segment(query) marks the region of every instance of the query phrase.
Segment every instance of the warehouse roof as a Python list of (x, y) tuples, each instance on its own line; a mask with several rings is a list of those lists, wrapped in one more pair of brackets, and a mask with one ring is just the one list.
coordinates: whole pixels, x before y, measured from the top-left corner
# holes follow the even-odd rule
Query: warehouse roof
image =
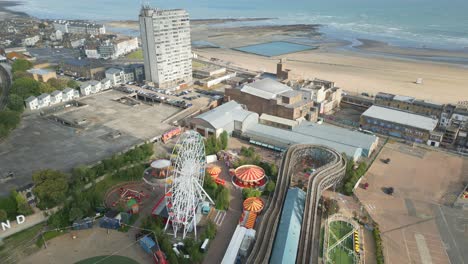
[(287, 125), (293, 127), (299, 124), (299, 122), (294, 120), (283, 118), (263, 113), (260, 117), (260, 120), (264, 120), (276, 123)]
[(273, 247), (272, 254), (270, 263), (294, 263), (296, 259), (298, 249), (301, 230), (302, 220), (304, 212), (305, 199), (306, 195), (305, 192), (297, 188), (288, 190), (285, 201)]
[(204, 120), (210, 124), (216, 129), (222, 128), (226, 126), (226, 125), (235, 121), (241, 121), (245, 120), (248, 116), (253, 114), (256, 115), (255, 113), (245, 110), (240, 104), (234, 101), (230, 101), (226, 103), (209, 111), (199, 115), (195, 118), (198, 118)]
[(267, 99), (274, 99), (279, 94), (292, 90), (292, 88), (277, 81), (268, 78), (264, 79), (258, 80), (252, 83), (245, 84), (240, 91), (250, 94)]
[(436, 128), (438, 121), (439, 120), (428, 117), (388, 108), (377, 106), (372, 106), (362, 114), (362, 116), (369, 117), (381, 120), (413, 127), (425, 130), (432, 131)]
[[(269, 126), (261, 124), (253, 124), (246, 127), (244, 134), (252, 139), (256, 141), (261, 141), (280, 147), (286, 147), (295, 144), (311, 144), (327, 146), (336, 150), (341, 153), (345, 153), (349, 157), (351, 157), (356, 160), (363, 154), (362, 148), (358, 146), (348, 144), (343, 142), (345, 139), (352, 143), (352, 138), (349, 139), (345, 138), (333, 139), (333, 137), (327, 138), (316, 137), (303, 131), (296, 131), (296, 128), (292, 131)], [(378, 139), (375, 136), (373, 142)]]
[(41, 75), (45, 75), (54, 72), (51, 70), (38, 68), (35, 68), (27, 70), (28, 73)]

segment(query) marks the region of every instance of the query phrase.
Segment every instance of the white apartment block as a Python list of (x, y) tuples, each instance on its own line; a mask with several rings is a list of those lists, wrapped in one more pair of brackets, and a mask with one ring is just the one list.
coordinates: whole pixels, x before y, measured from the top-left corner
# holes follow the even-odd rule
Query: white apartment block
[(144, 59), (146, 80), (152, 82), (157, 86), (161, 88), (172, 88), (184, 83), (190, 83), (192, 80), (192, 57), (191, 48), (190, 25), (188, 13), (184, 10), (163, 10), (151, 8), (145, 5), (141, 10), (139, 18), (141, 37)]
[(104, 78), (106, 79), (101, 80), (101, 86), (102, 90), (106, 90), (111, 88), (112, 87), (112, 83), (110, 79)]
[(25, 100), (26, 107), (31, 110), (35, 110), (38, 109), (38, 105), (39, 103), (37, 98), (33, 96), (31, 96), (26, 99)]
[(87, 58), (95, 59), (99, 59), (101, 57), (100, 54), (99, 54), (97, 49), (85, 49), (85, 53)]
[(101, 24), (97, 24), (81, 22), (70, 21), (62, 20), (53, 21), (54, 29), (59, 30), (64, 33), (79, 34), (101, 35), (106, 33), (105, 26)]
[(50, 95), (50, 104), (56, 104), (62, 102), (63, 95), (62, 91), (57, 90), (53, 92)]
[(38, 101), (38, 108), (41, 108), (46, 107), (50, 105), (50, 98), (51, 98), (49, 94), (44, 93), (42, 94), (41, 95), (37, 97)]
[(93, 80), (89, 82), (91, 86), (91, 93), (97, 93), (101, 91), (102, 89), (102, 85), (100, 81)]
[(88, 95), (97, 93), (103, 90), (102, 85), (103, 84), (99, 81), (92, 80), (92, 81), (82, 83), (80, 86), (80, 92), (82, 96), (88, 96)]
[(138, 49), (139, 45), (138, 44), (138, 38), (134, 37), (136, 38), (131, 38), (127, 39), (117, 40), (115, 44), (115, 52), (114, 57), (116, 58), (134, 51)]
[(35, 35), (35, 36), (28, 37), (23, 39), (23, 45), (26, 46), (33, 46), (38, 42), (39, 42), (40, 39), (39, 35)]
[(106, 70), (105, 74), (107, 79), (111, 80), (112, 86), (116, 86), (122, 84), (129, 83), (127, 82), (132, 82), (135, 80), (135, 76), (133, 71), (127, 70), (129, 71), (125, 71), (124, 69), (115, 68), (111, 68), (107, 70)]
[(62, 92), (62, 101), (65, 102), (73, 100), (75, 98), (74, 93), (75, 90), (70, 88), (65, 88)]
[(80, 85), (80, 92), (82, 96), (87, 96), (91, 94), (91, 90), (92, 86), (87, 82), (86, 82)]

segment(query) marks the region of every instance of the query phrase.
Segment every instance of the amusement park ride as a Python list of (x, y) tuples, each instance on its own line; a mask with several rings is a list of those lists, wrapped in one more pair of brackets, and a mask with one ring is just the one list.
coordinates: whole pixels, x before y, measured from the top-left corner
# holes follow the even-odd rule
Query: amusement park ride
[(205, 159), (205, 152), (203, 140), (199, 133), (192, 131), (188, 131), (181, 135), (173, 151), (171, 160), (173, 165), (171, 176), (167, 178), (165, 185), (166, 205), (169, 217), (165, 227), (165, 231), (172, 225), (174, 237), (177, 237), (177, 232), (182, 231), (182, 238), (185, 238), (188, 232), (193, 230), (196, 238), (197, 210), (199, 206), (206, 198), (213, 204), (215, 203), (204, 190), (202, 186), (204, 181), (206, 160)]

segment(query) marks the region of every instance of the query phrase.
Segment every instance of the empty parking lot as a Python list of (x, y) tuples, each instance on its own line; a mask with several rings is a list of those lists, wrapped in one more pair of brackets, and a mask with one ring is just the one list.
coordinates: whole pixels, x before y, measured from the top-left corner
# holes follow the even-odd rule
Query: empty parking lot
[(76, 108), (69, 108), (54, 115), (67, 120), (83, 122), (80, 129), (64, 125), (49, 118), (33, 115), (25, 117), (18, 128), (4, 141), (0, 145), (0, 176), (11, 171), (15, 173), (15, 178), (0, 185), (0, 195), (7, 195), (11, 189), (30, 182), (32, 173), (37, 170), (49, 168), (67, 171), (78, 165), (93, 163), (118, 152), (123, 151), (134, 145), (160, 135), (172, 126), (162, 123), (162, 121), (179, 112), (178, 108), (162, 104), (150, 105), (140, 104), (133, 106), (114, 101), (126, 95), (117, 91), (110, 91), (79, 99), (87, 106)]
[[(366, 190), (357, 188), (356, 194), (374, 220), (379, 224), (384, 244), (384, 253), (387, 263), (465, 263), (468, 258), (467, 248), (466, 225), (468, 218), (468, 212), (450, 207), (453, 200), (449, 197), (455, 197), (463, 188), (463, 183), (468, 181), (468, 159), (438, 151), (413, 147), (397, 143), (389, 143), (384, 148), (363, 179), (362, 183), (368, 182), (370, 187)], [(394, 195), (387, 195), (382, 191), (382, 187), (394, 187)], [(379, 160), (388, 158), (392, 161), (387, 165)], [(453, 223), (458, 219), (457, 225)]]

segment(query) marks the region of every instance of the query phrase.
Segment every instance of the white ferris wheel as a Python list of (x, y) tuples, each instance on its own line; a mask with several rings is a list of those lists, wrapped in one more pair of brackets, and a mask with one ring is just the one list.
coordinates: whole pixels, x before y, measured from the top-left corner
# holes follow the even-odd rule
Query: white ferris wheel
[(173, 166), (172, 174), (165, 183), (166, 205), (169, 217), (165, 227), (166, 231), (171, 224), (173, 228), (174, 237), (177, 237), (177, 232), (182, 231), (184, 239), (189, 231), (193, 230), (196, 238), (197, 209), (201, 202), (207, 197), (213, 204), (213, 202), (203, 189), (206, 161), (204, 143), (202, 138), (198, 132), (192, 131), (187, 131), (181, 135), (174, 149), (171, 158)]

